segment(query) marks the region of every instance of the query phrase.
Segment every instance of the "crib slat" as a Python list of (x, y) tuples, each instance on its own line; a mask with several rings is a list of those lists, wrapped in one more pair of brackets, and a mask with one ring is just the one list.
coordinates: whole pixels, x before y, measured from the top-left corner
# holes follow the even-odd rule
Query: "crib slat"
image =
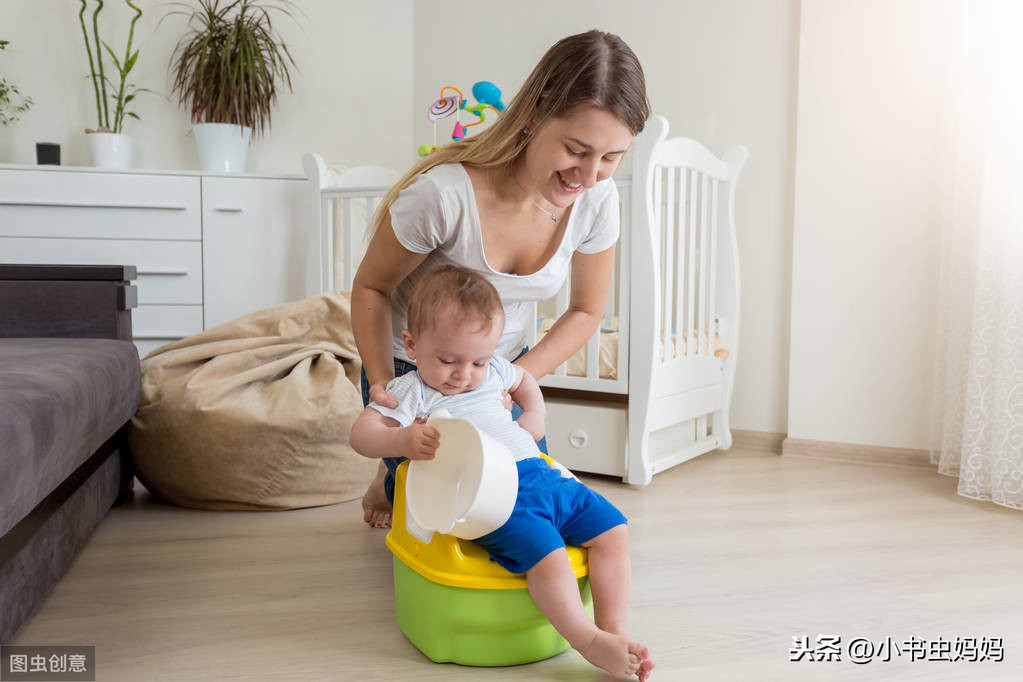
[(709, 293), (708, 286), (709, 269), (708, 265), (709, 245), (709, 214), (710, 192), (709, 188), (710, 180), (709, 176), (702, 175), (701, 200), (700, 271), (699, 300), (699, 325), (697, 341), (697, 354), (703, 354), (707, 352), (703, 342), (707, 334), (708, 300)]
[[(563, 314), (567, 311), (570, 298), (569, 285), (569, 278), (555, 296), (555, 319), (560, 319)], [(553, 374), (560, 376), (567, 376), (567, 361), (562, 363), (554, 370)]]
[[(347, 223), (345, 248), (348, 255), (346, 259), (347, 268), (346, 273), (345, 288), (350, 290), (353, 284), (355, 272), (357, 265), (362, 259), (362, 255), (359, 248), (362, 236), (356, 230), (354, 215), (355, 215), (353, 200), (348, 200), (346, 208), (346, 219)], [(369, 201), (367, 198), (363, 203)]]
[(326, 214), (329, 220), (330, 229), (326, 230), (325, 241), (325, 257), (326, 265), (325, 274), (324, 291), (332, 290), (334, 287), (334, 275), (336, 267), (336, 263), (334, 249), (339, 237), (337, 232), (339, 219), (339, 209), (337, 200), (328, 200), (326, 210)]
[(600, 379), (600, 363), (599, 365), (601, 330), (598, 328), (596, 332), (591, 336), (587, 343), (587, 354), (586, 377), (593, 379)]
[[(662, 182), (663, 166), (654, 166), (652, 171), (653, 193), (653, 218), (657, 239), (662, 239), (663, 233), (663, 218), (664, 214), (662, 196)], [(657, 334), (656, 328), (653, 334)]]
[(616, 286), (616, 304), (614, 310), (618, 320), (618, 338), (617, 379), (620, 385), (628, 386), (628, 368), (629, 346), (631, 339), (629, 332), (629, 303), (630, 267), (632, 231), (632, 191), (621, 192), (622, 200), (621, 204), (622, 212), (621, 235), (619, 242), (618, 266), (619, 274), (618, 282)]
[(617, 314), (617, 305), (618, 283), (621, 277), (620, 270), (620, 253), (616, 252), (615, 262), (611, 275), (611, 281), (605, 303), (605, 307), (601, 325), (610, 328), (612, 324), (613, 317)]
[(690, 171), (690, 205), (688, 229), (689, 235), (687, 278), (687, 319), (685, 329), (682, 333), (686, 342), (686, 355), (693, 355), (693, 338), (695, 323), (696, 263), (695, 265), (697, 224), (698, 216), (697, 212), (698, 200), (698, 183), (699, 173), (695, 171)]
[(322, 256), (321, 291), (329, 291), (334, 289), (334, 272), (335, 268), (334, 237), (336, 206), (336, 201), (327, 198), (322, 205), (323, 216), (325, 221), (323, 224), (329, 226), (329, 229), (321, 229), (321, 252)]
[(672, 314), (674, 306), (673, 288), (674, 266), (673, 257), (674, 253), (675, 219), (674, 203), (675, 191), (674, 168), (668, 167), (664, 169), (665, 189), (665, 217), (662, 233), (661, 249), (663, 266), (660, 285), (662, 296), (661, 330), (662, 336), (662, 362), (669, 362), (673, 356), (671, 341), (673, 319)]
[(711, 220), (710, 224), (711, 234), (711, 241), (709, 257), (709, 280), (710, 290), (709, 295), (710, 299), (709, 306), (708, 353), (713, 355), (715, 348), (715, 343), (717, 328), (717, 312), (716, 291), (718, 260), (717, 250), (718, 232), (718, 199), (719, 181), (715, 179), (712, 183), (711, 210)]
[(353, 276), (353, 269), (356, 263), (351, 246), (353, 241), (352, 234), (352, 218), (353, 212), (352, 199), (346, 197), (341, 202), (341, 219), (340, 240), (335, 242), (336, 248), (340, 249), (340, 253), (334, 253), (335, 261), (340, 260), (342, 264), (341, 279), (339, 283), (335, 277), (331, 289), (350, 289)]
[(685, 257), (685, 247), (687, 235), (686, 204), (688, 199), (687, 184), (687, 169), (679, 166), (678, 171), (679, 198), (677, 223), (678, 233), (676, 244), (676, 267), (674, 288), (676, 301), (675, 318), (675, 326), (672, 337), (675, 345), (675, 357), (681, 357), (684, 337), (684, 307), (686, 274)]

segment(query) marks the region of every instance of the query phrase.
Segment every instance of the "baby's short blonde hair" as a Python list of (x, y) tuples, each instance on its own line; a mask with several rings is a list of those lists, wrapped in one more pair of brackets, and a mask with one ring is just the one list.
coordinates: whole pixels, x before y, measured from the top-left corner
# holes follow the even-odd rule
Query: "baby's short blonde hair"
[(431, 328), (442, 310), (450, 309), (454, 315), (455, 323), (460, 326), (472, 322), (478, 322), (480, 331), (489, 332), (496, 320), (503, 326), (504, 320), (503, 306), (496, 288), (480, 274), (469, 269), (453, 265), (443, 265), (428, 271), (416, 282), (411, 293), (407, 311), (408, 330), (414, 337)]

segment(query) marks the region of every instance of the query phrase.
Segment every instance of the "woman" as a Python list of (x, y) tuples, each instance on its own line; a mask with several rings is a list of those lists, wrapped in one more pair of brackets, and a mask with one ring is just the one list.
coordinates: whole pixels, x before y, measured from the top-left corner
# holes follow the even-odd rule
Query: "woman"
[[(632, 50), (616, 35), (593, 31), (563, 38), (546, 52), (504, 114), (482, 134), (442, 147), (415, 165), (386, 195), (377, 214), (375, 232), (353, 282), (352, 317), (355, 340), (363, 362), (363, 399), (394, 407), (385, 385), (397, 374), (416, 369), (404, 353), (401, 339), (409, 291), (422, 273), (438, 265), (452, 263), (478, 271), (497, 288), (505, 308), (506, 326), (497, 350), (539, 380), (582, 347), (601, 322), (612, 272), (619, 224), (618, 194), (611, 176), (650, 114), (642, 68)], [(402, 458), (387, 458), (363, 498), (364, 518), (372, 527), (389, 527), (394, 470)], [(536, 346), (527, 350), (524, 345), (529, 325), (535, 324), (531, 304), (555, 294), (571, 274), (570, 306)]]

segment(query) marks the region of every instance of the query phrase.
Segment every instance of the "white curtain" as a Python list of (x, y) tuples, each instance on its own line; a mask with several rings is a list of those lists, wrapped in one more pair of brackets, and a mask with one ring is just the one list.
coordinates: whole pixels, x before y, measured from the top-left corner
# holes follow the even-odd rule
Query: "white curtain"
[(958, 477), (958, 494), (1023, 510), (1023, 44), (1017, 36), (1023, 23), (1023, 3), (1013, 0), (961, 0), (957, 44), (953, 46), (948, 104), (944, 180), (938, 208), (943, 230), (938, 350), (936, 360), (931, 458), (941, 474)]

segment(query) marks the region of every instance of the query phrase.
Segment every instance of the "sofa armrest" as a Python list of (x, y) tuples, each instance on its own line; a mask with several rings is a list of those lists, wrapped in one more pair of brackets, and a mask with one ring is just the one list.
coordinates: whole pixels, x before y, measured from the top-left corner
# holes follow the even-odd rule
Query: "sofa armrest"
[(0, 338), (16, 338), (37, 337), (132, 339), (131, 311), (137, 304), (137, 289), (129, 283), (137, 277), (135, 266), (75, 265), (20, 265), (0, 264)]

